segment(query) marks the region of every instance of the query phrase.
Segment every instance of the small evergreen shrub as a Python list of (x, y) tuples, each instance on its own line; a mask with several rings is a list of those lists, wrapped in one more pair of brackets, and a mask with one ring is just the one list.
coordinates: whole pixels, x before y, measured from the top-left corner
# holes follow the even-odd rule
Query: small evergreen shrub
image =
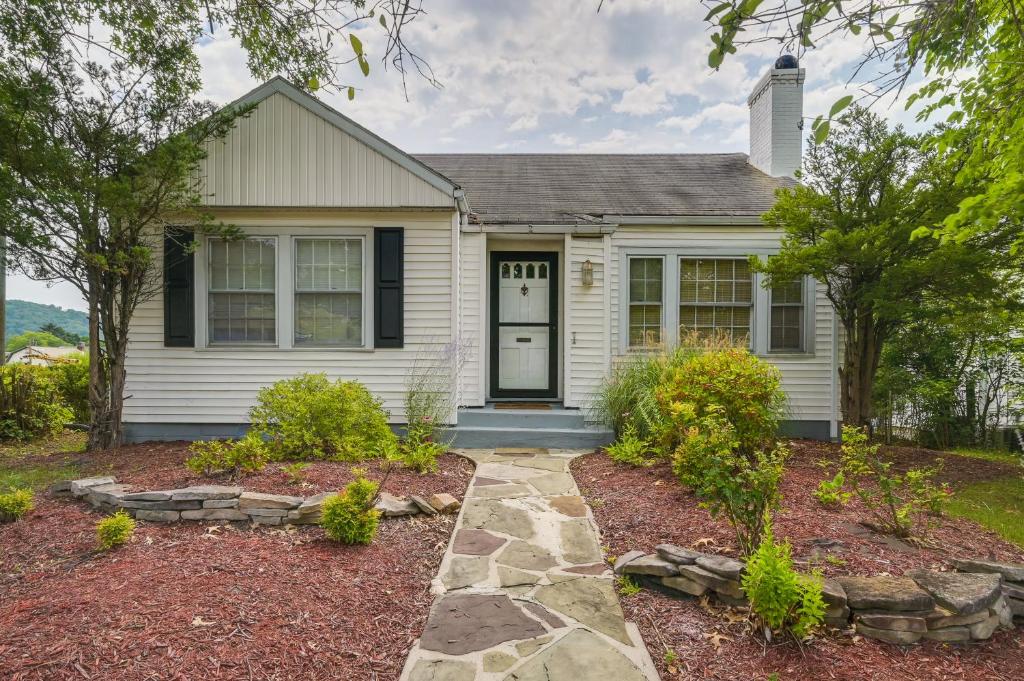
[(0, 440), (26, 440), (59, 432), (71, 421), (72, 411), (65, 406), (57, 385), (50, 371), (45, 367), (17, 364), (0, 365)]
[(789, 631), (799, 640), (803, 640), (812, 633), (822, 624), (826, 610), (822, 594), (822, 584), (820, 574), (804, 575), (794, 571), (791, 553), (791, 547), (787, 541), (780, 544), (775, 542), (770, 523), (766, 521), (763, 539), (755, 552), (749, 558), (740, 583), (750, 602), (751, 611), (765, 631), (766, 637), (771, 639), (772, 632)]
[(325, 499), (322, 505), (321, 525), (329, 538), (347, 544), (370, 544), (375, 537), (379, 522), (380, 513), (373, 506), (378, 490), (378, 484), (366, 479), (360, 471), (356, 479), (347, 485), (344, 491)]
[(380, 402), (358, 381), (331, 381), (323, 374), (303, 374), (294, 378), (280, 381), (260, 390), (256, 404), (250, 412), (251, 431), (268, 441), (269, 449), (277, 459), (329, 459), (341, 461), (357, 461), (378, 455), (387, 444), (396, 440)]
[(125, 510), (119, 510), (112, 515), (99, 521), (96, 526), (97, 539), (101, 550), (106, 551), (128, 542), (133, 535), (136, 528), (136, 522)]
[(185, 463), (186, 467), (195, 474), (203, 476), (226, 475), (233, 479), (262, 470), (268, 461), (269, 455), (267, 446), (260, 437), (250, 431), (245, 437), (237, 441), (227, 440), (195, 441), (190, 445), (189, 450), (193, 454)]
[(16, 488), (4, 493), (0, 493), (0, 523), (5, 522), (13, 522), (20, 519), (34, 508), (34, 494), (30, 489), (22, 488)]
[(614, 462), (637, 466), (650, 466), (656, 461), (652, 456), (652, 450), (650, 442), (639, 437), (636, 432), (636, 426), (632, 423), (627, 423), (622, 433), (615, 442), (605, 447), (605, 451)]
[(842, 469), (854, 492), (872, 514), (875, 524), (880, 531), (903, 537), (910, 536), (914, 529), (914, 517), (921, 513), (939, 514), (952, 493), (946, 488), (937, 486), (931, 481), (941, 470), (941, 463), (935, 467), (911, 469), (901, 474), (893, 470), (892, 462), (884, 460), (878, 453), (879, 445), (870, 445), (865, 431), (849, 426), (844, 426), (842, 434)]
[(672, 452), (673, 470), (682, 483), (691, 488), (713, 516), (725, 516), (734, 527), (742, 555), (749, 555), (761, 542), (765, 520), (778, 506), (780, 499), (779, 487), (789, 450), (775, 440), (785, 398), (778, 370), (742, 349), (727, 348), (697, 354), (678, 367), (668, 369), (655, 395), (664, 416), (660, 444)]
[(812, 494), (823, 506), (831, 508), (837, 508), (845, 505), (851, 497), (852, 493), (844, 491), (845, 481), (845, 474), (840, 470), (832, 479), (828, 479), (822, 480)]

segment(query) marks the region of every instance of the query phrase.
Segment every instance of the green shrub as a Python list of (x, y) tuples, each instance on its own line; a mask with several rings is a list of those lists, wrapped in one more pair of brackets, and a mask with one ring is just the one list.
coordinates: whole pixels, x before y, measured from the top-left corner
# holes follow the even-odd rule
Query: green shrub
[(437, 458), (447, 452), (449, 446), (432, 440), (433, 429), (419, 426), (409, 428), (406, 438), (394, 448), (388, 458), (396, 460), (406, 467), (413, 469), (421, 473), (431, 472), (437, 470)]
[(289, 483), (294, 484), (299, 484), (303, 482), (305, 478), (305, 470), (310, 464), (306, 462), (295, 462), (290, 464), (281, 466), (281, 471), (288, 479)]
[(0, 493), (0, 522), (12, 522), (21, 518), (34, 508), (34, 494), (30, 489), (20, 488), (15, 488), (8, 492), (4, 493)]
[(275, 459), (328, 459), (344, 461), (357, 461), (378, 455), (395, 437), (387, 423), (387, 413), (365, 387), (356, 381), (329, 381), (325, 374), (303, 374), (294, 378), (280, 381), (260, 390), (256, 404), (250, 412), (251, 431), (266, 439)]
[(771, 633), (785, 630), (790, 632), (799, 640), (804, 639), (822, 624), (826, 608), (822, 594), (822, 582), (819, 574), (803, 575), (794, 571), (791, 553), (791, 547), (788, 542), (776, 544), (770, 524), (767, 520), (763, 538), (757, 549), (749, 558), (741, 581), (742, 587), (750, 602), (751, 611), (764, 629), (767, 638), (771, 639)]
[(779, 488), (788, 449), (774, 440), (785, 399), (777, 369), (753, 356), (745, 349), (727, 348), (694, 355), (680, 366), (668, 368), (656, 392), (657, 401), (663, 414), (661, 446), (672, 452), (673, 470), (682, 483), (691, 488), (713, 516), (724, 515), (734, 527), (742, 554), (747, 556), (760, 544), (765, 520), (777, 507), (780, 499)]
[(367, 480), (360, 472), (354, 481), (348, 484), (342, 493), (331, 496), (324, 500), (322, 507), (321, 525), (329, 538), (347, 544), (370, 544), (376, 535), (380, 513), (373, 506), (378, 490), (378, 483)]
[(614, 462), (638, 466), (650, 466), (656, 461), (652, 456), (652, 448), (650, 442), (641, 438), (637, 435), (635, 425), (627, 422), (622, 433), (616, 441), (605, 448), (605, 451)]
[(250, 431), (245, 437), (237, 441), (229, 440), (195, 441), (190, 445), (189, 450), (194, 455), (185, 461), (186, 467), (195, 474), (203, 476), (226, 475), (234, 479), (246, 474), (256, 473), (264, 468), (268, 460), (268, 447), (259, 436)]
[(112, 515), (99, 521), (96, 526), (97, 539), (101, 550), (107, 551), (128, 542), (134, 533), (136, 526), (135, 520), (123, 510), (119, 510)]
[(878, 455), (879, 445), (870, 445), (866, 432), (851, 426), (844, 426), (842, 434), (842, 469), (854, 492), (867, 508), (874, 518), (874, 524), (880, 531), (907, 538), (913, 532), (915, 515), (925, 512), (938, 515), (952, 493), (947, 489), (936, 486), (931, 480), (941, 471), (941, 459), (938, 466), (927, 468), (911, 469), (901, 474), (893, 470), (893, 464)]
[(65, 357), (56, 358), (50, 367), (50, 372), (53, 378), (66, 406), (71, 410), (74, 421), (78, 423), (90, 423), (90, 411), (88, 394), (89, 376), (89, 356), (85, 353), (76, 353)]
[(824, 506), (831, 508), (835, 508), (843, 506), (848, 502), (852, 495), (852, 493), (844, 491), (845, 481), (845, 476), (843, 471), (839, 471), (832, 479), (826, 479), (821, 481), (816, 489), (812, 493), (815, 498)]
[(59, 432), (71, 421), (72, 413), (64, 404), (56, 382), (48, 368), (19, 364), (0, 365), (0, 440), (26, 440)]

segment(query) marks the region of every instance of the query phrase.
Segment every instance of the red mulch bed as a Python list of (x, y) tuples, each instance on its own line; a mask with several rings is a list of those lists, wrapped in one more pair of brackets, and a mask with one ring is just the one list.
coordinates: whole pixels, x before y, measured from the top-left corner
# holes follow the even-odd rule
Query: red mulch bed
[[(782, 679), (894, 680), (898, 679), (959, 680), (1019, 680), (1024, 678), (1024, 634), (1019, 627), (1015, 632), (999, 632), (985, 643), (967, 646), (926, 643), (906, 649), (844, 634), (828, 635), (801, 649), (791, 641), (767, 646), (749, 631), (747, 621), (723, 608), (645, 590), (638, 595), (622, 599), (627, 617), (637, 623), (663, 678), (764, 679), (774, 672)], [(841, 510), (825, 510), (810, 494), (830, 471), (818, 463), (838, 461), (838, 446), (826, 443), (795, 440), (783, 485), (784, 502), (775, 522), (776, 535), (792, 542), (795, 560), (821, 568), (826, 575), (901, 573), (915, 567), (939, 567), (949, 557), (970, 556), (1024, 562), (1024, 551), (971, 522), (960, 519), (935, 519), (922, 547), (871, 534), (858, 523), (868, 517), (856, 500)], [(668, 465), (639, 468), (616, 464), (602, 454), (592, 454), (573, 461), (573, 474), (592, 508), (606, 544), (614, 556), (636, 549), (651, 552), (656, 544), (668, 542), (709, 551), (735, 552), (736, 542), (727, 522), (713, 520), (692, 495), (675, 480)], [(953, 485), (1020, 473), (1013, 466), (947, 455), (943, 479)], [(921, 449), (888, 448), (898, 467), (929, 465), (943, 454)], [(812, 540), (836, 540), (842, 545), (822, 549)], [(679, 659), (669, 664), (665, 659), (666, 648), (675, 652)], [(831, 553), (834, 562), (824, 560)]]
[[(254, 528), (244, 524), (140, 524), (133, 542), (106, 555), (95, 555), (94, 524), (102, 516), (78, 501), (39, 496), (36, 509), (21, 522), (0, 527), (0, 679), (397, 679), (410, 646), (420, 634), (432, 600), (428, 592), (454, 524), (453, 517), (384, 519), (372, 546), (346, 547), (327, 540), (319, 527)], [(126, 483), (153, 490), (214, 481), (198, 478), (183, 470), (184, 444), (142, 444), (93, 455), (71, 455), (84, 471), (109, 473)], [(348, 464), (315, 463), (305, 470), (306, 486), (288, 484), (277, 465), (237, 483), (250, 490), (303, 495), (341, 487), (352, 478)], [(395, 469), (385, 487), (396, 494), (446, 492), (462, 497), (472, 472), (472, 464), (458, 456), (441, 456), (438, 474), (422, 475)], [(368, 463), (371, 478), (379, 473), (379, 464)]]

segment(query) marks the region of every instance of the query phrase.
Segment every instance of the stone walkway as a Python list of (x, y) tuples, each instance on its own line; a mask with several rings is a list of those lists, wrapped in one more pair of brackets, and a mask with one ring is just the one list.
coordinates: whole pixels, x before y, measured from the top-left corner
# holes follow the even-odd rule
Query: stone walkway
[(432, 587), (435, 598), (422, 638), (413, 646), (403, 671), (401, 681), (654, 681), (659, 679), (635, 624), (625, 622), (610, 570), (602, 555), (596, 525), (569, 471), (569, 461), (586, 452), (573, 450), (515, 449), (483, 450), (455, 450), (478, 463), (452, 538)]

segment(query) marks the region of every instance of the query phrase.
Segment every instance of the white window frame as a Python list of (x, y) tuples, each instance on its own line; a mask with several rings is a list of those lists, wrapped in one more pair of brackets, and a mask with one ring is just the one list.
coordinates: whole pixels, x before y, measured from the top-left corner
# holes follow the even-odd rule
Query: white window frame
[(803, 276), (801, 280), (802, 309), (803, 325), (800, 349), (771, 349), (771, 317), (773, 306), (771, 298), (772, 288), (767, 289), (767, 306), (766, 310), (767, 324), (767, 333), (764, 346), (764, 354), (774, 356), (784, 356), (788, 355), (797, 356), (814, 355), (816, 288), (814, 278)]
[[(203, 260), (204, 285), (202, 289), (204, 302), (203, 321), (203, 338), (206, 345), (212, 347), (277, 347), (281, 341), (280, 330), (280, 240), (275, 236), (253, 235), (248, 234), (236, 240), (227, 239), (211, 235), (205, 239), (206, 249)], [(210, 246), (213, 242), (234, 241), (244, 241), (246, 240), (269, 241), (274, 242), (274, 271), (275, 285), (274, 289), (275, 341), (271, 342), (263, 341), (212, 341), (209, 335), (209, 323), (210, 295), (217, 293), (244, 293), (248, 291), (221, 290), (215, 291), (211, 290), (209, 276), (212, 265), (212, 250)], [(266, 291), (252, 291), (256, 293), (266, 293)]]
[[(292, 331), (290, 341), (293, 346), (299, 349), (311, 348), (316, 349), (362, 348), (368, 346), (367, 321), (368, 296), (365, 272), (368, 264), (367, 241), (366, 236), (345, 236), (317, 234), (292, 237), (292, 249), (291, 267), (292, 271), (291, 314)], [(316, 241), (318, 240), (358, 241), (360, 245), (361, 265), (361, 284), (359, 293), (361, 301), (361, 317), (360, 342), (356, 344), (326, 343), (309, 343), (299, 346), (295, 345), (295, 328), (297, 309), (295, 302), (299, 293), (317, 293), (321, 291), (298, 291), (298, 251), (297, 244), (301, 241)], [(322, 293), (352, 293), (352, 291), (325, 291)]]
[(633, 304), (649, 305), (652, 303), (633, 303), (630, 296), (631, 276), (631, 261), (639, 259), (656, 259), (662, 261), (661, 302), (660, 328), (662, 336), (661, 347), (665, 345), (667, 336), (666, 320), (667, 316), (666, 305), (667, 270), (666, 257), (656, 254), (635, 254), (627, 256), (625, 263), (624, 277), (625, 285), (625, 317), (626, 321), (625, 334), (625, 345), (628, 351), (644, 351), (653, 349), (660, 346), (637, 345), (633, 346), (629, 344), (629, 331), (630, 309)]
[[(764, 258), (777, 254), (777, 248), (751, 248), (740, 250), (730, 247), (670, 247), (642, 245), (619, 249), (618, 262), (618, 346), (619, 354), (645, 351), (651, 348), (629, 347), (629, 259), (635, 257), (664, 257), (663, 276), (663, 313), (664, 343), (666, 347), (675, 347), (679, 341), (679, 315), (680, 263), (682, 259), (748, 259), (752, 254)], [(770, 338), (770, 291), (764, 287), (765, 277), (760, 273), (753, 273), (750, 350), (760, 356), (778, 358), (790, 357), (796, 359), (815, 357), (814, 339), (816, 315), (816, 285), (812, 278), (804, 277), (805, 318), (803, 351), (768, 351)]]
[(676, 302), (674, 310), (675, 319), (674, 323), (676, 337), (678, 342), (680, 322), (679, 315), (679, 308), (684, 305), (699, 307), (748, 307), (750, 311), (748, 338), (748, 348), (754, 351), (756, 344), (756, 329), (755, 322), (757, 317), (756, 313), (757, 303), (757, 277), (756, 273), (751, 272), (751, 299), (749, 304), (731, 302), (713, 303), (682, 302), (679, 297), (679, 290), (681, 286), (681, 268), (680, 263), (685, 260), (693, 261), (702, 260), (719, 260), (748, 261), (749, 257), (712, 255), (681, 255), (676, 258), (676, 269), (674, 281), (676, 292)]
[[(212, 235), (200, 238), (196, 258), (205, 265), (195, 268), (196, 280), (195, 313), (197, 350), (212, 352), (236, 352), (240, 350), (336, 353), (356, 353), (373, 351), (373, 335), (374, 303), (373, 297), (374, 265), (372, 256), (373, 226), (356, 226), (348, 227), (307, 225), (299, 226), (276, 226), (249, 224), (237, 224), (246, 238), (271, 238), (276, 240), (276, 286), (275, 309), (276, 313), (275, 344), (209, 342), (208, 317), (208, 284), (210, 241), (220, 238)], [(295, 259), (293, 254), (296, 239), (307, 237), (325, 239), (361, 239), (363, 264), (362, 280), (363, 290), (363, 318), (362, 341), (361, 345), (312, 345), (294, 346)], [(391, 227), (401, 225), (381, 224), (374, 226)]]

